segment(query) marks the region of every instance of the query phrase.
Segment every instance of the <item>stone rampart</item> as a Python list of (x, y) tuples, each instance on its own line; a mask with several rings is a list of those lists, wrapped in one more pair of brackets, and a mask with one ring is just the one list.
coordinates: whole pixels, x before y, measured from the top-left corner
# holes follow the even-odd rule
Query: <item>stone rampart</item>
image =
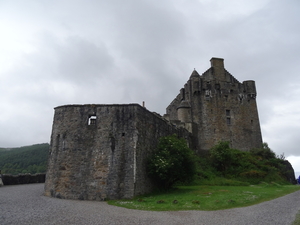
[(21, 184), (38, 183), (44, 183), (45, 181), (45, 173), (41, 173), (39, 174), (23, 174), (15, 175), (3, 174), (1, 175), (2, 181), (4, 185), (16, 185)]

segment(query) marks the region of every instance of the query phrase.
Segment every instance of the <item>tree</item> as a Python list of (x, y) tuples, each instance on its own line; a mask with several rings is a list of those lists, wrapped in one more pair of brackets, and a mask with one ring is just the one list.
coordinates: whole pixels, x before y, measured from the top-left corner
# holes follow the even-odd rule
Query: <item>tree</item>
[(196, 165), (195, 156), (192, 150), (188, 148), (186, 141), (183, 139), (179, 139), (174, 135), (163, 137), (159, 140), (158, 148), (148, 160), (147, 167), (148, 174), (161, 188), (168, 189), (178, 182), (188, 182), (192, 181), (196, 172)]

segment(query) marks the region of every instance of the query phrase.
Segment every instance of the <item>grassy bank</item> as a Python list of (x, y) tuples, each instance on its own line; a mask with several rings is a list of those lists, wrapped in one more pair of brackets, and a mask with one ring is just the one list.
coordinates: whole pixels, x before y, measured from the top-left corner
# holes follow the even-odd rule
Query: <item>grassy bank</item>
[(277, 198), (296, 191), (300, 190), (300, 186), (296, 185), (280, 185), (276, 183), (264, 183), (264, 182), (258, 185), (244, 186), (180, 186), (170, 191), (166, 192), (154, 193), (129, 200), (112, 200), (108, 201), (108, 204), (133, 209), (143, 210), (160, 211), (193, 210), (218, 210), (239, 207), (243, 207), (259, 203)]

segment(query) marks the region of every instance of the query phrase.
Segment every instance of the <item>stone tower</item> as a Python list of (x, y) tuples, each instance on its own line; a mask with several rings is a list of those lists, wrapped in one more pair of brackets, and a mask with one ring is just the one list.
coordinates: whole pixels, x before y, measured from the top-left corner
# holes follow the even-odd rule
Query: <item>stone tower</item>
[(167, 108), (167, 113), (166, 117), (172, 122), (183, 126), (193, 134), (194, 139), (197, 150), (208, 150), (220, 141), (229, 141), (232, 148), (243, 150), (248, 150), (261, 147), (262, 143), (262, 139), (256, 101), (256, 91), (255, 82), (250, 80), (241, 83), (230, 74), (224, 67), (224, 60), (220, 58), (211, 58), (211, 67), (200, 76), (195, 69), (189, 79), (180, 92)]

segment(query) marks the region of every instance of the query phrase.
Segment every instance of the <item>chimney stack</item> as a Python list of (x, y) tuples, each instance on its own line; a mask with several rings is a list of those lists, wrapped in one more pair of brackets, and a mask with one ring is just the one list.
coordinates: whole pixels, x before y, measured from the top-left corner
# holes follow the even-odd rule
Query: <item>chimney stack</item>
[(211, 62), (211, 66), (213, 69), (213, 74), (216, 79), (221, 81), (225, 81), (225, 72), (224, 63), (224, 59), (220, 58), (214, 58), (214, 57), (209, 61)]

